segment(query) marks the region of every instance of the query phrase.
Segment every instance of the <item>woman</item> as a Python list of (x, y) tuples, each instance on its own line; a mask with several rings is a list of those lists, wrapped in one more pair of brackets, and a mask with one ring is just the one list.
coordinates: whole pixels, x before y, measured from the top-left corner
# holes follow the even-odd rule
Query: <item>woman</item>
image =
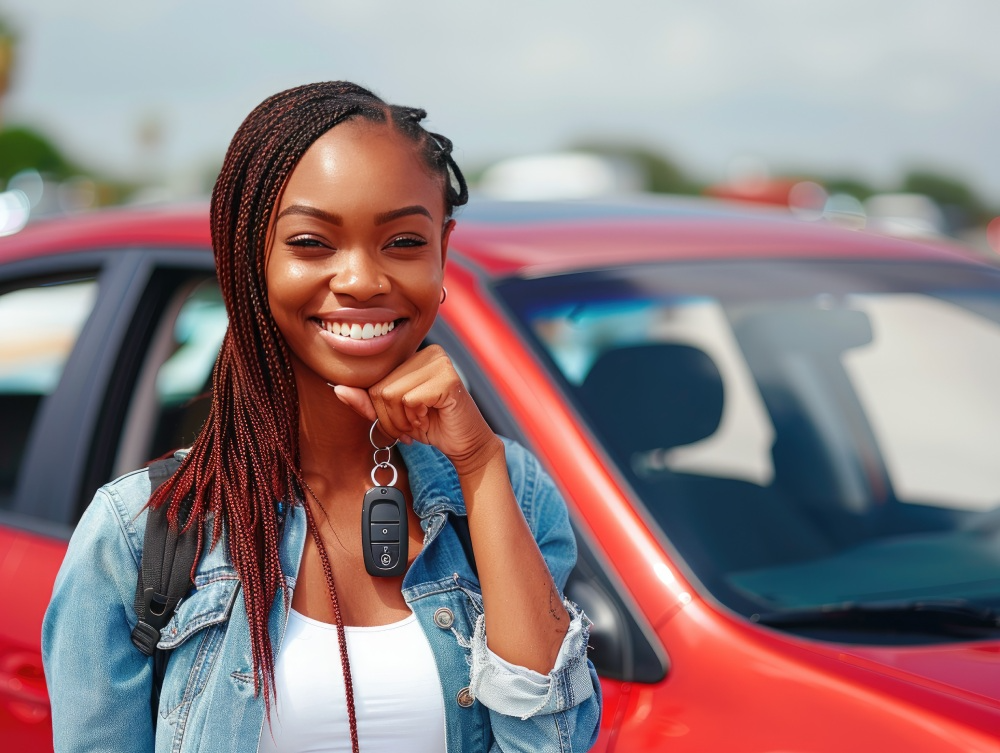
[[(586, 655), (589, 620), (559, 594), (576, 555), (566, 510), (551, 482), (528, 452), (492, 434), (443, 350), (434, 346), (418, 350), (447, 294), (442, 284), (454, 208), (468, 198), (448, 140), (421, 128), (422, 111), (389, 105), (359, 86), (338, 82), (299, 87), (268, 98), (247, 117), (231, 143), (210, 204), (217, 272), (230, 320), (213, 379), (213, 403), (207, 423), (175, 474), (152, 494), (145, 469), (125, 476), (100, 489), (72, 539), (44, 622), (43, 647), (57, 750), (419, 750), (585, 750), (595, 739), (600, 715), (599, 684)], [(172, 521), (186, 499), (201, 542), (191, 591), (161, 634), (160, 647), (171, 651), (154, 730), (149, 713), (151, 663), (129, 640), (147, 504), (168, 506)], [(361, 528), (362, 500), (383, 484), (402, 494), (398, 575), (383, 576)], [(477, 578), (448, 515), (467, 515)]]

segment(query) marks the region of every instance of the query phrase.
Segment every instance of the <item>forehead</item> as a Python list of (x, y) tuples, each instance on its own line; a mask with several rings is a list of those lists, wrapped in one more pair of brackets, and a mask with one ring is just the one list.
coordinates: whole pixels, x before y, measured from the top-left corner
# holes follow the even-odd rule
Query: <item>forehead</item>
[(434, 174), (424, 160), (419, 143), (398, 132), (392, 125), (372, 122), (356, 118), (336, 126), (322, 135), (308, 148), (291, 173), (279, 202), (279, 208), (294, 203), (351, 203), (354, 198), (381, 199), (385, 202), (405, 201), (426, 204), (431, 211), (444, 211), (444, 189), (443, 178)]

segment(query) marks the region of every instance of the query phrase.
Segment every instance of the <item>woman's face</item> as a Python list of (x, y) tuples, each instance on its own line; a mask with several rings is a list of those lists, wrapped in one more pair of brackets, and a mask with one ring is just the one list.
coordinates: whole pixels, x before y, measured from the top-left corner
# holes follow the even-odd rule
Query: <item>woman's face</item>
[(415, 143), (387, 126), (356, 119), (334, 127), (311, 146), (290, 175), (274, 213), (265, 268), (268, 299), (272, 314), (288, 345), (299, 381), (313, 373), (325, 382), (365, 388), (375, 384), (414, 353), (429, 330), (438, 310), (451, 221), (446, 225), (442, 183), (425, 168)]

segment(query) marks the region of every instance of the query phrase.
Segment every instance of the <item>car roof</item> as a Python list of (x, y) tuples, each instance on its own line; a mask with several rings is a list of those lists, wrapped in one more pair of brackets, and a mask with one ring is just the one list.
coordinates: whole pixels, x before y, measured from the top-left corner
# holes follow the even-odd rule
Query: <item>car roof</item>
[[(916, 259), (985, 263), (981, 255), (952, 241), (903, 239), (842, 228), (829, 223), (800, 221), (784, 210), (710, 199), (638, 195), (598, 201), (529, 202), (487, 200), (476, 197), (456, 212), (457, 227), (451, 242), (450, 258), (467, 260), (489, 275), (532, 277), (610, 266), (666, 260), (782, 258), (837, 258)], [(210, 234), (207, 203), (117, 208), (37, 221), (15, 235), (0, 239), (0, 263), (62, 252), (144, 247), (210, 248)]]

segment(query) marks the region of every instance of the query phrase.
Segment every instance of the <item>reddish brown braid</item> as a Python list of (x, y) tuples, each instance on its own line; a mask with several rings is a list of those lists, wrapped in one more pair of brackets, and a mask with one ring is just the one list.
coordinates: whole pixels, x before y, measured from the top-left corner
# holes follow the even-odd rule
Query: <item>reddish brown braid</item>
[(230, 321), (213, 374), (213, 400), (206, 423), (177, 472), (152, 494), (150, 505), (169, 504), (168, 518), (175, 526), (184, 499), (191, 505), (186, 524), (199, 526), (199, 553), (204, 544), (206, 522), (211, 519), (211, 547), (226, 535), (228, 553), (241, 584), (249, 628), (256, 694), (263, 691), (268, 717), (274, 692), (274, 653), (268, 629), (268, 614), (280, 589), (288, 607), (279, 561), (280, 504), (303, 504), (310, 533), (317, 544), (337, 626), (353, 750), (358, 750), (353, 690), (345, 636), (330, 560), (318, 532), (309, 497), (299, 466), (299, 405), (288, 349), (271, 315), (266, 295), (265, 258), (271, 214), (287, 178), (309, 146), (336, 125), (354, 117), (391, 125), (414, 142), (430, 171), (442, 178), (447, 216), (469, 198), (465, 182), (451, 155), (451, 142), (420, 127), (424, 111), (387, 104), (365, 88), (346, 82), (327, 82), (294, 88), (269, 97), (248, 115), (231, 142), (211, 198), (211, 227), (217, 274)]

